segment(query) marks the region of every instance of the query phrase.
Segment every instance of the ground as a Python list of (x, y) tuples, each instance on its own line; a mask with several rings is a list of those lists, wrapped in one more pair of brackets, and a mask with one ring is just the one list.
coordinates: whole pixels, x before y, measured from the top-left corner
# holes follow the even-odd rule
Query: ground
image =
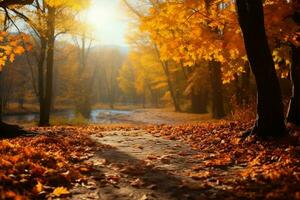
[(300, 199), (300, 148), (297, 143), (293, 144), (282, 141), (261, 141), (254, 137), (250, 137), (245, 140), (241, 139), (242, 132), (250, 128), (253, 122), (225, 120), (195, 123), (178, 123), (159, 125), (147, 125), (138, 123), (134, 125), (115, 125), (105, 126), (93, 125), (77, 127), (71, 126), (58, 126), (46, 128), (33, 127), (28, 129), (37, 134), (34, 136), (0, 141), (0, 199), (88, 199), (145, 200), (157, 199), (161, 200), (208, 199)]

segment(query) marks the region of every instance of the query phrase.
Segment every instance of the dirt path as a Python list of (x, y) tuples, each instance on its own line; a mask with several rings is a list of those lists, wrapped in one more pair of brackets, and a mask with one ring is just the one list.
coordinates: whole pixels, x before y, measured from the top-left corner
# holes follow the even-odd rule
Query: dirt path
[[(102, 145), (104, 144), (110, 146), (104, 150), (100, 151), (90, 160), (93, 164), (97, 171), (94, 175), (96, 181), (93, 187), (94, 191), (86, 196), (87, 199), (120, 200), (150, 200), (154, 199), (165, 200), (178, 199), (182, 200), (187, 199), (201, 199), (204, 195), (203, 191), (198, 189), (201, 187), (201, 182), (193, 179), (189, 175), (197, 159), (193, 159), (193, 155), (195, 155), (199, 152), (194, 151), (184, 144), (178, 141), (168, 140), (147, 134), (143, 131), (114, 131), (112, 132), (105, 132), (100, 135), (93, 135), (91, 139)], [(214, 192), (206, 190), (205, 192)], [(78, 198), (75, 194), (74, 198)]]
[(202, 121), (205, 121), (212, 120), (212, 118), (210, 114), (197, 114), (180, 112), (176, 112), (171, 108), (165, 108), (163, 109), (139, 109), (133, 110), (133, 112), (128, 115), (120, 115), (115, 117), (114, 119), (122, 123), (137, 124), (182, 124), (187, 122), (192, 123), (198, 123)]

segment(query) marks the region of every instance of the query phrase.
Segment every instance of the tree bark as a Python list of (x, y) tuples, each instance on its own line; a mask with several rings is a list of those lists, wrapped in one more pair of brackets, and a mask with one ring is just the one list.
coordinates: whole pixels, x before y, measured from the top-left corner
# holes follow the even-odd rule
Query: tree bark
[(178, 102), (177, 97), (177, 95), (175, 93), (171, 79), (170, 74), (169, 66), (168, 62), (162, 62), (163, 64), (162, 63), (164, 70), (165, 74), (167, 78), (168, 87), (171, 95), (171, 99), (172, 98), (175, 109), (176, 112), (180, 112), (181, 110), (181, 109)]
[(295, 125), (300, 126), (300, 47), (297, 47), (293, 45), (292, 48), (292, 57), (291, 76), (293, 88), (293, 91), (289, 106), (289, 108), (287, 118), (287, 122), (291, 123)]
[(191, 94), (192, 110), (193, 113), (202, 114), (207, 113), (208, 97), (208, 92), (206, 88), (201, 88), (199, 92), (196, 92), (194, 88)]
[(25, 5), (32, 4), (34, 0), (4, 0), (0, 2), (0, 7), (6, 8), (7, 7), (13, 5)]
[(45, 108), (44, 110), (45, 104), (45, 94), (44, 89), (45, 91), (44, 84), (44, 72), (45, 72), (44, 68), (44, 64), (46, 56), (47, 41), (46, 38), (42, 37), (40, 38), (41, 42), (40, 57), (38, 63), (38, 90), (40, 110), (40, 124), (42, 125), (43, 122), (46, 117)]
[(171, 95), (171, 96), (175, 110), (176, 112), (180, 112), (181, 110), (178, 100), (177, 100), (173, 85), (170, 75), (169, 64), (167, 61), (162, 61), (160, 58), (160, 53), (157, 46), (155, 44), (155, 50), (157, 54), (157, 56), (163, 68), (165, 75), (167, 79), (168, 88)]
[(47, 62), (46, 75), (46, 79), (45, 96), (43, 109), (45, 113), (44, 114), (41, 118), (40, 121), (40, 126), (49, 126), (50, 124), (50, 115), (51, 109), (53, 82), (53, 75), (54, 55), (55, 34), (55, 8), (49, 6), (48, 9), (47, 30), (48, 30), (47, 35)]
[(213, 118), (218, 119), (225, 117), (224, 104), (223, 93), (222, 76), (221, 67), (220, 63), (215, 61), (211, 61), (209, 64), (210, 70), (210, 75), (212, 91), (212, 110)]
[(275, 137), (284, 136), (286, 133), (286, 127), (284, 122), (284, 118), (282, 98), (278, 79), (277, 77), (273, 60), (269, 47), (265, 30), (264, 21), (264, 17), (262, 0), (237, 0), (236, 2), (239, 20), (240, 25), (243, 33), (245, 45), (249, 61), (256, 80), (258, 97), (257, 104), (257, 115), (258, 115), (256, 123), (251, 133), (263, 137), (271, 136)]
[(237, 74), (233, 75), (235, 76), (234, 84), (235, 90), (236, 103), (239, 107), (243, 105), (243, 99), (242, 88), (240, 82), (240, 78)]
[(247, 62), (245, 66), (245, 73), (242, 74), (241, 81), (241, 89), (242, 106), (245, 106), (249, 104), (250, 102), (250, 94), (249, 96), (250, 92), (250, 69), (249, 62)]

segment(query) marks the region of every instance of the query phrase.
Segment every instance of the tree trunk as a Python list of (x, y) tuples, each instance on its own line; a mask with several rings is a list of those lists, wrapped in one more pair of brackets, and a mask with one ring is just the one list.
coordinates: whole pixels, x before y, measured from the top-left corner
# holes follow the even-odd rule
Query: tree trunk
[(165, 74), (167, 78), (168, 87), (171, 95), (171, 99), (172, 98), (175, 109), (176, 112), (180, 112), (181, 110), (181, 109), (178, 102), (177, 97), (177, 95), (175, 93), (171, 79), (170, 75), (169, 66), (168, 62), (163, 62), (164, 70)]
[(220, 63), (215, 61), (211, 61), (209, 64), (210, 70), (211, 74), (210, 72), (211, 78), (210, 76), (211, 81), (212, 93), (212, 110), (213, 118), (218, 119), (225, 117), (224, 105), (223, 94), (222, 75), (221, 71), (221, 67)]
[(43, 108), (45, 112), (40, 121), (40, 125), (43, 126), (49, 126), (50, 124), (50, 115), (51, 109), (53, 82), (53, 75), (54, 55), (55, 34), (55, 8), (49, 6), (48, 8), (48, 12), (47, 27), (48, 31), (47, 36), (48, 34), (47, 47), (47, 59), (46, 82), (45, 95), (44, 104)]
[(191, 94), (192, 110), (193, 113), (202, 114), (207, 113), (208, 97), (208, 93), (207, 89), (203, 88), (198, 92), (196, 92), (194, 88)]
[(92, 76), (87, 78), (83, 75), (86, 73), (87, 62), (88, 52), (90, 49), (90, 44), (86, 49), (86, 44), (87, 38), (85, 32), (83, 32), (83, 33), (80, 39), (81, 39), (81, 45), (78, 44), (79, 52), (79, 67), (77, 72), (78, 80), (76, 90), (76, 110), (85, 118), (89, 119), (91, 114), (92, 109), (91, 100), (92, 86), (94, 82), (95, 76), (98, 74), (97, 69), (96, 67)]
[(240, 77), (236, 74), (235, 73), (235, 78), (234, 83), (235, 91), (236, 103), (239, 107), (243, 105), (243, 99), (242, 88), (240, 82)]
[(170, 75), (169, 64), (167, 61), (162, 61), (160, 58), (160, 53), (157, 46), (155, 44), (155, 50), (157, 54), (157, 56), (163, 68), (165, 75), (167, 79), (168, 88), (171, 95), (171, 96), (175, 110), (176, 112), (180, 112), (181, 110), (179, 103), (176, 97), (176, 96), (172, 82)]
[(45, 91), (44, 84), (44, 64), (46, 56), (46, 52), (47, 44), (46, 38), (42, 37), (41, 38), (40, 37), (41, 41), (40, 57), (38, 63), (38, 90), (40, 110), (40, 120), (39, 124), (42, 125), (44, 122), (45, 117), (46, 119), (45, 106), (45, 94), (44, 89)]
[(254, 128), (251, 133), (255, 134), (261, 137), (273, 136), (276, 137), (282, 136), (286, 134), (286, 129), (284, 121), (283, 105), (282, 100), (281, 92), (278, 79), (276, 73), (274, 63), (268, 43), (264, 25), (264, 17), (262, 0), (237, 0), (236, 3), (238, 12), (239, 22), (243, 33), (245, 45), (249, 61), (256, 80), (258, 93), (257, 112), (258, 117)]
[(297, 47), (293, 45), (292, 48), (292, 61), (291, 72), (291, 76), (293, 87), (293, 91), (292, 96), (290, 102), (287, 118), (287, 122), (291, 123), (295, 125), (300, 126), (300, 47)]
[(242, 105), (245, 106), (249, 104), (250, 102), (250, 98), (249, 93), (250, 95), (250, 69), (249, 62), (247, 62), (245, 66), (245, 73), (242, 74), (241, 81), (241, 91)]
[(146, 86), (150, 92), (151, 97), (151, 101), (152, 105), (153, 106), (157, 108), (159, 103), (158, 102), (158, 97), (157, 93), (153, 90), (149, 82), (149, 80), (146, 80), (145, 82)]

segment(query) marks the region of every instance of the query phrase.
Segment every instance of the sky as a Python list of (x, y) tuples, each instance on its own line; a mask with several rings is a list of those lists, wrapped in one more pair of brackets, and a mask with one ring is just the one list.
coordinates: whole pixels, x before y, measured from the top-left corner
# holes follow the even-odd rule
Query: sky
[(92, 25), (95, 30), (95, 36), (98, 41), (101, 45), (112, 45), (127, 46), (125, 39), (127, 24), (125, 17), (124, 11), (122, 11), (120, 0), (93, 0), (91, 6), (88, 11), (88, 22)]

